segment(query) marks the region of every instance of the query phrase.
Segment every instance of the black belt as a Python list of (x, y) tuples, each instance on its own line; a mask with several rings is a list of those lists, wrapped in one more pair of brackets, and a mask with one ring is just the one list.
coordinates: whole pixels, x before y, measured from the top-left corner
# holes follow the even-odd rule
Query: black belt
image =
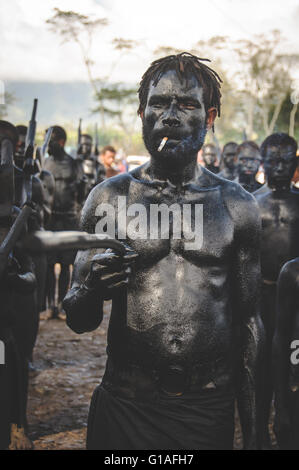
[(149, 393), (162, 393), (168, 396), (181, 396), (191, 390), (195, 390), (215, 389), (216, 385), (213, 380), (207, 378), (203, 379), (200, 373), (195, 368), (185, 368), (179, 364), (165, 366), (158, 369), (145, 368), (136, 364), (126, 364), (122, 366), (111, 365), (111, 358), (103, 380), (103, 382), (106, 389), (117, 392), (123, 390), (129, 391), (131, 397), (139, 394), (139, 389), (148, 390)]
[(187, 392), (191, 387), (193, 385), (200, 385), (200, 389), (212, 389), (217, 387), (213, 381), (204, 381), (204, 383), (200, 383), (199, 374), (195, 371), (189, 371), (178, 365), (171, 365), (161, 370), (160, 373), (158, 371), (158, 382), (160, 390), (170, 396), (180, 396)]

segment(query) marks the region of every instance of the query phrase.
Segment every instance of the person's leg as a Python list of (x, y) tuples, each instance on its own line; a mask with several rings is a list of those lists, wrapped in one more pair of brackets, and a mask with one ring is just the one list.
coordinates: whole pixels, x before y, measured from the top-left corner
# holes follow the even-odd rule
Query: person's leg
[(261, 437), (262, 441), (262, 448), (266, 449), (271, 448), (271, 440), (269, 430), (269, 424), (271, 409), (273, 394), (272, 362), (272, 344), (275, 326), (276, 290), (276, 284), (268, 285), (263, 284), (262, 290), (261, 314), (264, 325), (266, 335), (265, 354), (265, 358), (263, 378), (262, 416), (262, 433)]
[(47, 258), (45, 254), (41, 254), (43, 255), (34, 256), (33, 259), (35, 269), (34, 270), (36, 275), (37, 281), (37, 309), (38, 313), (42, 312), (45, 308), (45, 292), (46, 288), (47, 268), (48, 270), (47, 262)]
[(15, 321), (12, 330), (18, 346), (18, 348), (22, 356), (26, 358), (30, 362), (32, 362), (32, 356), (38, 332), (39, 324), (39, 314), (37, 306), (37, 291), (29, 294), (25, 294), (15, 293), (13, 301), (14, 317)]
[(12, 371), (13, 373), (10, 381), (11, 399), (11, 424), (10, 441), (9, 450), (27, 450), (32, 449), (33, 445), (27, 434), (27, 416), (26, 416), (28, 384), (28, 361), (21, 352), (15, 339), (15, 337), (12, 342)]
[(50, 309), (51, 313), (51, 318), (54, 318), (53, 319), (58, 317), (58, 308), (56, 304), (55, 296), (56, 286), (55, 265), (53, 264), (49, 264), (48, 267), (47, 284), (47, 288), (48, 308)]

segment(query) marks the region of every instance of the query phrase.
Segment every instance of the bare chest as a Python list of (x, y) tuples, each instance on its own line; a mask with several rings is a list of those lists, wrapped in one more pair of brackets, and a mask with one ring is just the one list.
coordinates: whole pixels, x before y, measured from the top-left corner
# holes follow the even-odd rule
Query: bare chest
[(231, 252), (234, 233), (234, 225), (218, 187), (204, 190), (177, 192), (168, 188), (162, 190), (150, 188), (144, 185), (132, 185), (127, 196), (119, 196), (110, 204), (99, 205), (96, 209), (96, 233), (105, 233), (124, 241), (139, 254), (139, 264), (144, 267), (156, 263), (173, 252), (196, 264), (214, 264), (225, 263)]

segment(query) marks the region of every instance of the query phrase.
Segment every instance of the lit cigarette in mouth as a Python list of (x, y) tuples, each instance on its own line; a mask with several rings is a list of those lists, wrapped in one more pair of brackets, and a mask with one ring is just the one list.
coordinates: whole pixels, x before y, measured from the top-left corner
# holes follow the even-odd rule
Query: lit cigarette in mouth
[(158, 148), (158, 152), (160, 152), (164, 147), (168, 139), (168, 137), (164, 137), (161, 142)]

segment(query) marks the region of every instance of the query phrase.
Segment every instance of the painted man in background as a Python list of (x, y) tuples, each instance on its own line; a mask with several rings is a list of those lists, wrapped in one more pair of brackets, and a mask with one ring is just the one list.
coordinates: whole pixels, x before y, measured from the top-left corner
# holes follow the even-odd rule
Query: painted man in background
[[(35, 261), (31, 267), (37, 280), (33, 289), (15, 290), (10, 299), (10, 307), (13, 317), (12, 328), (14, 340), (17, 346), (19, 356), (21, 359), (17, 365), (21, 379), (19, 384), (22, 389), (22, 414), (26, 417), (27, 398), (29, 374), (29, 367), (32, 362), (33, 352), (38, 332), (39, 322), (39, 312), (41, 309), (39, 302), (39, 296), (40, 290), (44, 284), (43, 279), (46, 273), (46, 267), (45, 262), (42, 268), (44, 257), (35, 257)], [(25, 147), (18, 149), (17, 157), (13, 154), (14, 190), (14, 207), (21, 209), (25, 202), (29, 202), (34, 209), (28, 221), (27, 226), (27, 232), (42, 229), (44, 196), (42, 184), (38, 177), (33, 174), (30, 178), (31, 183), (27, 188), (24, 181), (27, 179), (26, 172), (26, 168)], [(17, 148), (20, 137), (16, 127), (6, 121), (0, 120), (0, 134), (12, 142), (13, 146), (13, 150)], [(25, 126), (22, 126), (22, 133), (24, 130)]]
[[(35, 204), (36, 212), (36, 217), (29, 224), (29, 231), (41, 230), (49, 225), (54, 196), (55, 182), (52, 174), (48, 171), (41, 169), (40, 163), (36, 158), (35, 163), (35, 173), (32, 177), (32, 200)], [(15, 203), (18, 207), (22, 206), (26, 197), (24, 193), (24, 181), (26, 169), (25, 167), (26, 163), (25, 146), (27, 131), (27, 126), (21, 125), (16, 126), (18, 134), (18, 140), (14, 156), (15, 170), (15, 184), (16, 194)], [(45, 295), (47, 271), (47, 258), (46, 254), (42, 254), (33, 256), (34, 268), (37, 280), (36, 305), (36, 330), (35, 337), (32, 338), (32, 350), (35, 343), (38, 327), (39, 317), (39, 313), (45, 309)], [(20, 306), (24, 305), (25, 300), (20, 296), (19, 300)], [(28, 311), (33, 308), (28, 304)], [(27, 326), (28, 324), (28, 315), (27, 317)]]
[(276, 326), (273, 344), (273, 367), (275, 399), (275, 414), (274, 429), (279, 447), (281, 450), (299, 450), (299, 362), (298, 358), (299, 340), (299, 257), (284, 265), (280, 273), (277, 286), (277, 313)]
[[(233, 445), (234, 421), (234, 400), (238, 397), (245, 449), (257, 449), (257, 434), (256, 407), (259, 357), (262, 349), (262, 326), (258, 315), (259, 267), (259, 217), (255, 200), (238, 185), (218, 177), (206, 169), (197, 165), (197, 154), (203, 144), (206, 133), (220, 112), (220, 79), (216, 73), (192, 54), (182, 53), (155, 61), (144, 74), (139, 91), (139, 113), (142, 120), (144, 142), (151, 156), (150, 162), (132, 171), (107, 180), (92, 191), (83, 209), (82, 228), (91, 234), (116, 223), (116, 235), (123, 240), (128, 254), (122, 258), (112, 251), (101, 253), (96, 250), (78, 253), (74, 269), (73, 285), (64, 302), (68, 325), (78, 333), (95, 330), (103, 319), (103, 300), (112, 299), (112, 311), (108, 336), (108, 360), (102, 384), (95, 390), (90, 409), (87, 446), (91, 449), (230, 449)], [(168, 219), (161, 216), (163, 224), (168, 221), (170, 236), (166, 237), (161, 225), (162, 235), (147, 236), (150, 226), (138, 227), (145, 232), (139, 237), (130, 227), (134, 222), (135, 208), (142, 206), (150, 221), (150, 207), (158, 208), (161, 203), (165, 205)], [(198, 213), (203, 210), (203, 220), (196, 233), (203, 229), (202, 238), (189, 247), (187, 240), (194, 239), (190, 223), (183, 233), (173, 225), (173, 204), (182, 210), (184, 204), (189, 207), (193, 225), (198, 222)], [(118, 223), (118, 196), (125, 196), (126, 208), (131, 211), (126, 221), (125, 233), (123, 224)], [(108, 204), (114, 208), (116, 218), (102, 215)]]
[[(49, 156), (45, 161), (44, 165), (44, 169), (50, 171), (54, 177), (55, 181), (55, 188), (53, 208), (51, 221), (48, 227), (52, 231), (71, 230), (77, 230), (79, 226), (79, 220), (80, 206), (84, 200), (85, 194), (85, 180), (80, 160), (74, 159), (65, 152), (64, 148), (67, 138), (65, 130), (59, 126), (54, 126), (48, 150)], [(47, 288), (49, 305), (53, 318), (58, 318), (60, 311), (60, 304), (67, 292), (70, 280), (70, 266), (74, 263), (75, 252), (71, 250), (63, 253), (55, 253), (48, 256), (48, 283)], [(55, 263), (59, 263), (61, 268), (58, 285), (58, 304), (57, 306), (55, 293), (56, 279), (54, 269)]]
[(223, 169), (220, 171), (219, 176), (232, 181), (236, 179), (238, 175), (238, 162), (237, 151), (238, 145), (234, 142), (229, 142), (224, 145), (222, 153), (222, 159)]
[(207, 144), (203, 146), (202, 151), (202, 158), (206, 168), (213, 173), (217, 174), (219, 171), (219, 164), (218, 151), (217, 147), (213, 144)]
[(264, 388), (265, 392), (263, 409), (264, 415), (263, 444), (265, 448), (270, 447), (270, 439), (268, 429), (268, 424), (273, 391), (271, 368), (271, 354), (272, 342), (275, 326), (275, 312), (276, 286), (280, 270), (285, 263), (299, 255), (298, 243), (299, 237), (299, 194), (291, 192), (291, 182), (297, 163), (296, 156), (297, 144), (295, 140), (286, 134), (282, 133), (276, 133), (266, 138), (261, 147), (261, 153), (268, 186), (270, 191), (256, 196), (262, 220), (261, 264), (262, 274), (262, 298), (261, 313), (266, 332), (266, 359), (265, 382)]
[[(20, 337), (17, 332), (21, 315), (30, 323), (25, 306), (21, 311), (16, 311), (15, 302), (16, 295), (29, 295), (33, 293), (36, 287), (36, 281), (33, 271), (31, 259), (19, 249), (15, 247), (10, 254), (8, 259), (0, 256), (0, 265), (2, 273), (0, 288), (0, 337), (1, 345), (4, 344), (5, 363), (0, 365), (0, 449), (28, 449), (33, 446), (26, 434), (26, 417), (28, 358), (24, 354), (23, 345), (25, 333), (23, 329), (23, 338), (19, 341)], [(18, 137), (15, 127), (6, 121), (0, 121), (0, 245), (3, 241), (20, 211), (14, 204), (14, 176), (13, 153)], [(26, 233), (26, 226), (24, 226), (24, 236)]]
[(259, 148), (255, 142), (250, 141), (246, 141), (239, 145), (237, 150), (238, 164), (238, 181), (245, 190), (252, 193), (259, 189), (262, 185), (255, 179), (262, 161)]
[(92, 153), (92, 137), (88, 134), (82, 134), (80, 140), (80, 147), (78, 152), (78, 156), (82, 161), (82, 165), (84, 174), (86, 178), (86, 197), (89, 193), (97, 183), (97, 169), (98, 165), (95, 157)]

